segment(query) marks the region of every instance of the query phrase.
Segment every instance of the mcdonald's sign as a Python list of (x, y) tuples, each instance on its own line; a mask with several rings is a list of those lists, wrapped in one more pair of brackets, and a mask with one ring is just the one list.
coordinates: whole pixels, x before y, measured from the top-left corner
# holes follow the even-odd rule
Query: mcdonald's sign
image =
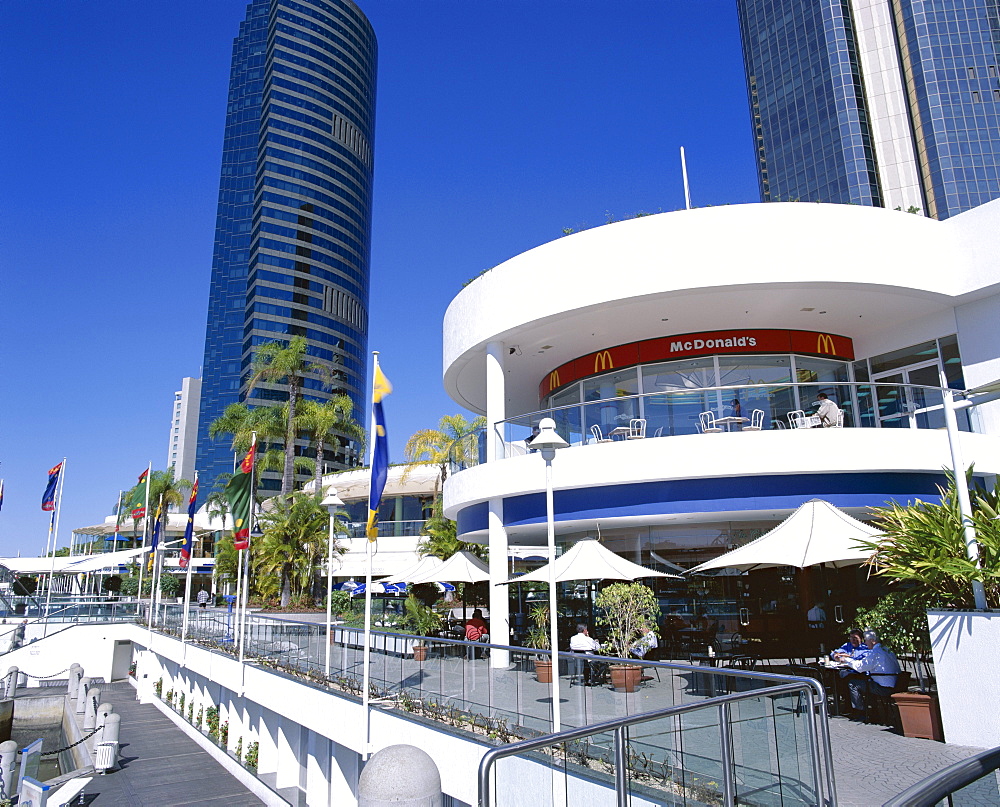
[(832, 335), (821, 333), (817, 334), (816, 349), (815, 353), (835, 355), (835, 350), (834, 341)]
[(614, 369), (614, 363), (611, 354), (608, 350), (603, 350), (595, 355), (594, 362), (594, 373), (602, 372), (608, 370)]
[(643, 364), (697, 356), (737, 354), (787, 354), (820, 355), (850, 361), (854, 359), (853, 343), (849, 337), (821, 332), (777, 329), (734, 329), (728, 330), (669, 335), (610, 347), (584, 355), (560, 365), (548, 373), (537, 389), (540, 401), (561, 387), (593, 375)]

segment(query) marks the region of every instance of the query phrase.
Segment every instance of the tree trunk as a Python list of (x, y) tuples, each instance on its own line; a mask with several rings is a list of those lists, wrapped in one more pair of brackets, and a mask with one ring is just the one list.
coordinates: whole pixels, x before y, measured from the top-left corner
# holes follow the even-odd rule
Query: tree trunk
[(280, 606), (283, 608), (287, 607), (290, 603), (291, 597), (291, 587), (290, 576), (287, 568), (283, 568), (282, 575), (282, 582), (280, 600)]
[(294, 489), (294, 463), (296, 435), (295, 421), (298, 390), (298, 378), (289, 378), (289, 412), (285, 440), (285, 453), (282, 479), (281, 494), (291, 493)]
[(321, 486), (323, 473), (322, 470), (324, 455), (325, 444), (323, 439), (320, 436), (317, 440), (317, 446), (315, 476), (316, 488), (317, 492), (321, 492)]

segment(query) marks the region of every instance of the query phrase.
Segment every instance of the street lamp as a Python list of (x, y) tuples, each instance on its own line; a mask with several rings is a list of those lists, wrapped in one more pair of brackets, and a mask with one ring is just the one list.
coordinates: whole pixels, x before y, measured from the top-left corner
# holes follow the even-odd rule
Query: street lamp
[(326, 632), (326, 644), (325, 671), (326, 679), (329, 680), (331, 669), (332, 619), (332, 569), (334, 548), (335, 517), (337, 509), (343, 507), (344, 503), (339, 497), (336, 490), (330, 487), (321, 505), (328, 510), (329, 516), (328, 557), (327, 574)]
[(545, 463), (546, 471), (546, 510), (549, 557), (549, 598), (550, 620), (550, 642), (552, 666), (553, 734), (561, 731), (561, 711), (559, 693), (558, 626), (557, 595), (555, 573), (555, 546), (553, 493), (551, 465), (557, 449), (568, 447), (568, 443), (555, 432), (556, 423), (552, 418), (543, 418), (539, 424), (540, 431), (530, 443), (531, 448), (538, 451)]

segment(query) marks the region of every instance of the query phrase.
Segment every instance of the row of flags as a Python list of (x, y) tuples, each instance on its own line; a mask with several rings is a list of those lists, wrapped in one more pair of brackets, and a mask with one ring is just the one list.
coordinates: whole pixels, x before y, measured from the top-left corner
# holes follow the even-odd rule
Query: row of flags
[[(370, 542), (378, 538), (378, 512), (387, 477), (389, 464), (387, 435), (382, 399), (392, 392), (392, 386), (376, 362), (373, 379), (372, 416), (373, 440), (368, 518), (365, 532)], [(256, 455), (256, 435), (251, 447), (224, 490), (234, 521), (234, 549), (241, 550), (249, 548), (254, 486), (253, 480)], [(122, 521), (126, 514), (134, 520), (145, 518), (147, 512), (151, 465), (141, 473), (127, 503), (119, 502), (115, 532), (119, 534)], [(198, 479), (196, 473), (189, 499), (186, 525), (180, 561), (181, 568), (187, 569), (192, 554), (194, 517), (198, 492)], [(41, 510), (48, 512), (55, 511), (55, 498), (63, 461), (49, 470), (47, 483), (41, 499)], [(161, 501), (156, 507), (151, 546), (154, 555), (158, 547), (164, 513)], [(0, 510), (3, 504), (3, 480), (0, 480)]]

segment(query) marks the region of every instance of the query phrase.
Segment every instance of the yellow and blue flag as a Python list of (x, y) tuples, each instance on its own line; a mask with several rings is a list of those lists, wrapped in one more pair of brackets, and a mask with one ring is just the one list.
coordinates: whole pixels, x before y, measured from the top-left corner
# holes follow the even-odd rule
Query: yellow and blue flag
[(55, 507), (55, 495), (59, 477), (62, 467), (61, 461), (48, 472), (48, 482), (42, 497), (41, 508), (44, 511), (54, 511)]
[(389, 461), (388, 456), (387, 435), (381, 399), (392, 392), (392, 386), (377, 364), (374, 371), (373, 394), (373, 451), (372, 456), (368, 519), (366, 533), (369, 541), (375, 541), (378, 536), (378, 515), (381, 497), (386, 483)]

